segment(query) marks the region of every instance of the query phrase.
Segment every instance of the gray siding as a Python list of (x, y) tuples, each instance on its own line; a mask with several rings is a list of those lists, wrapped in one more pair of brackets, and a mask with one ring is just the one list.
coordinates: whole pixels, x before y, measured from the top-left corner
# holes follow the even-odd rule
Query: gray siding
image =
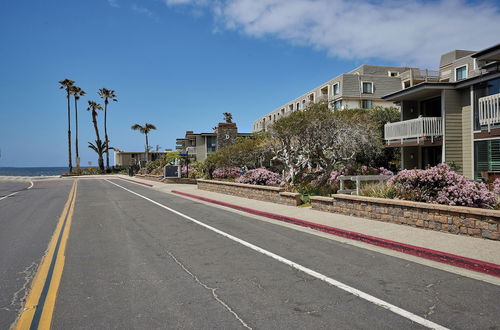
[(463, 172), (464, 175), (470, 179), (473, 179), (473, 168), (472, 145), (472, 131), (471, 110), (471, 106), (466, 106), (462, 108), (462, 139), (463, 137), (462, 146)]
[(454, 90), (443, 90), (442, 99), (444, 100), (445, 124), (445, 162), (454, 162), (463, 169), (462, 125), (462, 115), (461, 96), (459, 92)]

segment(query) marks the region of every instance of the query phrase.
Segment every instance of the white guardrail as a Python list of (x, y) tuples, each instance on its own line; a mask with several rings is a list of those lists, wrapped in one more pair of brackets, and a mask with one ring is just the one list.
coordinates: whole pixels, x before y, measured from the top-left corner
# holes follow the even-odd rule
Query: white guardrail
[(478, 103), (479, 113), (479, 121), (481, 126), (487, 126), (489, 132), (492, 125), (500, 123), (500, 93), (480, 98)]
[(385, 124), (384, 129), (384, 138), (386, 141), (395, 140), (401, 140), (402, 143), (404, 139), (416, 138), (418, 142), (420, 138), (429, 137), (433, 140), (434, 137), (441, 136), (443, 135), (443, 122), (442, 117), (419, 117), (419, 118), (407, 120), (399, 122), (389, 123)]

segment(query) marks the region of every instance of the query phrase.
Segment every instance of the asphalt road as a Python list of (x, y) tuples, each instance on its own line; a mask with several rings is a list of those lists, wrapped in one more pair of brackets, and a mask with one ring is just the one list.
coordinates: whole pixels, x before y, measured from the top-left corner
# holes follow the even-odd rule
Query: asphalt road
[[(450, 329), (497, 329), (500, 322), (499, 287), (491, 284), (289, 228), (238, 214), (120, 180), (81, 179), (78, 185), (75, 207), (65, 255), (65, 263), (52, 320), (52, 329), (364, 329), (419, 329), (425, 326), (411, 320), (413, 315)], [(0, 328), (4, 328), (14, 321), (25, 286), (46, 248), (69, 193), (71, 180), (45, 182), (0, 202), (0, 263), (9, 267), (0, 270)], [(368, 299), (364, 299), (288, 264), (284, 260), (296, 263), (329, 279), (335, 280), (400, 308), (406, 313), (397, 314)]]

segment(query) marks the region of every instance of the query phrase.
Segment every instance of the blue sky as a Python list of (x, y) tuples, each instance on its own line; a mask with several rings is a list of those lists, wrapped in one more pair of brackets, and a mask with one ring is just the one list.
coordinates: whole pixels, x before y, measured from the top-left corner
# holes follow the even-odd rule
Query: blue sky
[[(0, 3), (0, 130), (1, 166), (65, 166), (67, 162), (67, 145), (66, 98), (56, 82), (65, 78), (75, 80), (88, 94), (81, 100), (79, 108), (80, 149), (82, 164), (96, 163), (96, 155), (87, 146), (87, 141), (94, 141), (90, 113), (85, 111), (88, 98), (98, 101), (97, 90), (103, 86), (117, 91), (119, 102), (109, 105), (108, 124), (111, 144), (123, 150), (144, 150), (144, 137), (129, 129), (133, 123), (153, 122), (158, 128), (150, 137), (151, 144), (167, 148), (175, 148), (175, 138), (183, 136), (186, 130), (209, 131), (221, 120), (223, 112), (232, 112), (240, 131), (250, 131), (253, 120), (325, 81), (364, 63), (396, 65), (403, 64), (437, 69), (440, 54), (453, 49), (482, 49), (500, 41), (500, 5), (497, 1), (469, 2), (456, 0), (399, 2), (392, 1), (300, 0), (223, 0), (217, 1), (195, 0), (90, 0), (86, 1), (66, 0), (5, 0)], [(450, 15), (441, 15), (447, 9)]]

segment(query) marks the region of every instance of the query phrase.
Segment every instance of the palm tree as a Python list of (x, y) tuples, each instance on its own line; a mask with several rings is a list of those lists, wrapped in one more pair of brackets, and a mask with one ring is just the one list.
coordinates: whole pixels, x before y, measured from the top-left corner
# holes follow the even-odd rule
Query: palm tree
[(87, 111), (91, 111), (92, 116), (92, 120), (94, 127), (96, 135), (96, 139), (94, 144), (90, 142), (88, 147), (95, 151), (98, 155), (98, 165), (101, 172), (104, 172), (104, 168), (103, 153), (107, 150), (106, 143), (103, 143), (100, 138), (97, 120), (97, 110), (103, 110), (102, 106), (94, 101), (88, 100), (88, 106)]
[(106, 169), (109, 170), (109, 141), (107, 133), (107, 106), (108, 104), (110, 99), (113, 101), (117, 102), (116, 95), (114, 90), (107, 89), (105, 88), (101, 88), (98, 93), (99, 96), (103, 99), (104, 99), (104, 125), (105, 135), (106, 155)]
[(75, 82), (67, 78), (59, 82), (60, 86), (60, 89), (65, 89), (67, 94), (67, 108), (68, 130), (68, 168), (70, 174), (72, 171), (72, 165), (71, 144), (71, 136), (70, 115), (70, 97), (71, 89)]
[(81, 166), (80, 165), (79, 151), (78, 136), (78, 117), (77, 102), (80, 98), (80, 97), (85, 95), (86, 93), (84, 90), (77, 86), (72, 86), (70, 93), (74, 96), (75, 114), (75, 121), (76, 125), (75, 134), (75, 148), (77, 167)]
[(148, 134), (151, 130), (155, 130), (157, 129), (155, 125), (149, 123), (145, 123), (145, 125), (143, 126), (136, 124), (132, 125), (131, 128), (133, 130), (137, 130), (141, 132), (139, 133), (145, 134), (146, 144), (146, 161), (149, 161), (149, 149)]

